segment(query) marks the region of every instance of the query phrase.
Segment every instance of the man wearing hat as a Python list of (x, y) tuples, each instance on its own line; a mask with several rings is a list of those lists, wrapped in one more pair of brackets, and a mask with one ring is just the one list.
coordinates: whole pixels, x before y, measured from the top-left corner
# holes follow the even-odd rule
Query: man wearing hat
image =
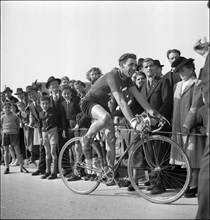
[(3, 92), (3, 93), (5, 96), (6, 100), (4, 101), (8, 101), (14, 104), (19, 101), (18, 100), (18, 99), (13, 96), (12, 97), (13, 90), (10, 89), (10, 87), (6, 87)]
[[(26, 93), (28, 98), (31, 102), (28, 107), (30, 111), (29, 120), (29, 126), (34, 128), (34, 145), (39, 145), (39, 159), (38, 168), (34, 173), (33, 171), (32, 176), (41, 175), (39, 174), (44, 174), (46, 169), (46, 161), (45, 156), (46, 158), (44, 146), (42, 144), (40, 138), (40, 130), (39, 132), (40, 126), (40, 122), (39, 113), (41, 110), (39, 99), (39, 95), (38, 90), (36, 86), (27, 86), (26, 89)], [(31, 158), (31, 161), (34, 161), (35, 159), (36, 158)]]
[(22, 88), (17, 88), (16, 93), (15, 94), (20, 101), (24, 103), (27, 108), (28, 102), (28, 97), (27, 97), (25, 92), (24, 92)]
[(58, 152), (58, 156), (61, 150), (61, 149), (65, 143), (66, 140), (63, 138), (62, 133), (62, 125), (61, 108), (61, 104), (64, 100), (64, 98), (62, 97), (60, 89), (61, 79), (57, 78), (54, 77), (54, 76), (50, 76), (52, 77), (49, 77), (45, 86), (49, 91), (50, 95), (50, 107), (55, 107), (57, 112), (58, 112), (58, 128), (59, 144), (57, 154)]
[(158, 60), (154, 60), (154, 64), (156, 68), (156, 74), (157, 76), (162, 78), (163, 76), (162, 71), (162, 67), (165, 65), (161, 65), (160, 61)]
[(52, 76), (50, 77), (49, 77), (45, 86), (49, 91), (50, 92), (51, 104), (52, 105), (55, 107), (60, 103), (63, 98), (62, 99), (61, 93), (59, 89), (60, 83), (61, 85), (61, 80), (58, 78), (54, 78), (56, 77)]

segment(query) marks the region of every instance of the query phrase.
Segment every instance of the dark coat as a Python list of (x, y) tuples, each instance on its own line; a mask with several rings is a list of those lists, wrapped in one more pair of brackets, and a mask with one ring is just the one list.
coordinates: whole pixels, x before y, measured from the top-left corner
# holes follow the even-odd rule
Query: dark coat
[(175, 73), (171, 71), (167, 72), (163, 77), (163, 81), (164, 80), (168, 79), (170, 84), (170, 88), (173, 93), (174, 90), (174, 86), (177, 82), (181, 81), (180, 75), (177, 73)]
[[(151, 106), (151, 107), (157, 111), (167, 119), (171, 122), (171, 119), (173, 110), (172, 106), (173, 102), (173, 99), (171, 99), (170, 92), (170, 83), (168, 79), (163, 79), (157, 76), (155, 76), (150, 89), (147, 94), (146, 82), (144, 85), (143, 85), (140, 92), (144, 95)], [(165, 124), (164, 129), (170, 131), (171, 129), (171, 127), (169, 125)]]
[[(192, 126), (191, 119), (192, 121), (191, 115), (189, 118), (190, 110), (191, 106), (192, 108), (193, 100), (193, 95), (195, 87), (196, 87), (197, 79), (194, 75), (188, 81), (188, 83), (183, 92), (182, 93), (182, 88), (183, 82), (181, 81), (175, 85), (174, 99), (173, 120), (172, 124), (173, 128), (172, 129), (173, 133), (172, 135), (172, 139), (182, 147), (188, 155), (190, 162), (192, 168), (200, 168), (201, 166), (201, 159), (203, 152), (205, 144), (204, 145), (205, 140), (202, 138), (197, 137), (193, 135), (178, 135), (175, 133), (182, 133), (184, 132), (183, 127), (184, 124), (187, 125), (191, 124)], [(183, 163), (182, 162), (179, 157), (179, 156), (176, 152), (172, 150), (171, 153), (171, 163), (179, 165)], [(196, 131), (194, 126), (193, 125), (190, 131), (192, 133), (196, 133)]]
[(63, 130), (67, 130), (69, 128), (74, 128), (76, 124), (76, 118), (77, 114), (81, 112), (80, 107), (76, 100), (72, 99), (70, 103), (68, 105), (68, 109), (67, 106), (67, 102), (64, 100), (61, 104), (61, 114), (62, 124), (62, 128)]
[(50, 98), (50, 107), (54, 107), (56, 110), (58, 114), (57, 113), (58, 121), (58, 130), (60, 130), (61, 132), (62, 128), (62, 120), (61, 113), (62, 115), (61, 110), (61, 104), (64, 100), (64, 99), (60, 93), (59, 96), (59, 97), (57, 101), (56, 102), (53, 100), (53, 96), (49, 96)]

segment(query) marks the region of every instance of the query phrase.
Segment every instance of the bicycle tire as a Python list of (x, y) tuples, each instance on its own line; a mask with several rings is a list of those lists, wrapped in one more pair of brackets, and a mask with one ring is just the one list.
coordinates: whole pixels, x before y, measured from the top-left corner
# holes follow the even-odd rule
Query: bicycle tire
[[(70, 155), (73, 150), (73, 148), (76, 144), (81, 146), (80, 143), (81, 137), (74, 137), (66, 142), (62, 148), (59, 157), (58, 165), (60, 176), (62, 180), (67, 187), (69, 189), (75, 193), (80, 194), (86, 195), (92, 192), (99, 186), (100, 182), (99, 180), (91, 180), (85, 180), (82, 176), (78, 175), (80, 171), (83, 171), (83, 174), (88, 170), (96, 171), (96, 168), (89, 168), (85, 162), (85, 157), (83, 153), (81, 153), (80, 157), (81, 161), (78, 165), (75, 161)], [(92, 147), (95, 151), (98, 157), (97, 162), (99, 165), (101, 162), (101, 155), (99, 151), (95, 145), (91, 144)], [(77, 173), (75, 174), (78, 178), (78, 180), (74, 181), (68, 181), (69, 176), (68, 174), (68, 178), (65, 174), (67, 170), (70, 175)]]
[[(184, 193), (187, 189), (189, 185), (191, 178), (191, 169), (188, 157), (182, 148), (176, 143), (169, 138), (165, 136), (159, 135), (153, 135), (144, 140), (141, 140), (133, 146), (129, 155), (128, 168), (128, 174), (131, 182), (136, 191), (144, 198), (150, 202), (162, 204), (171, 203), (179, 199)], [(177, 165), (172, 162), (172, 152), (176, 152), (180, 159), (181, 164)], [(157, 194), (157, 188), (162, 189)], [(148, 186), (150, 182), (150, 187)]]

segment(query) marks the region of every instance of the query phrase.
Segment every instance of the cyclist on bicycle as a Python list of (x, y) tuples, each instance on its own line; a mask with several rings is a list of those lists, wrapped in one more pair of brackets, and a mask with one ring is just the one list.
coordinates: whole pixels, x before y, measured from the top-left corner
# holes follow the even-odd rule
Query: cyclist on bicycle
[(133, 115), (129, 107), (122, 94), (121, 89), (126, 86), (136, 99), (142, 106), (146, 112), (153, 116), (162, 118), (162, 116), (154, 110), (151, 107), (144, 97), (140, 94), (136, 87), (131, 78), (136, 70), (137, 63), (135, 54), (127, 53), (122, 55), (119, 59), (119, 68), (115, 68), (109, 72), (101, 76), (90, 89), (83, 99), (81, 103), (81, 107), (83, 112), (89, 117), (93, 119), (93, 121), (89, 129), (86, 134), (82, 137), (81, 142), (82, 148), (86, 158), (90, 160), (89, 165), (91, 162), (91, 152), (88, 147), (89, 140), (93, 136), (100, 130), (105, 127), (105, 136), (107, 152), (107, 162), (110, 167), (113, 167), (115, 159), (115, 135), (114, 122), (108, 106), (111, 95), (114, 97), (122, 112), (125, 117), (130, 123), (131, 127), (139, 131), (145, 130), (145, 126), (141, 122), (139, 124), (136, 119)]

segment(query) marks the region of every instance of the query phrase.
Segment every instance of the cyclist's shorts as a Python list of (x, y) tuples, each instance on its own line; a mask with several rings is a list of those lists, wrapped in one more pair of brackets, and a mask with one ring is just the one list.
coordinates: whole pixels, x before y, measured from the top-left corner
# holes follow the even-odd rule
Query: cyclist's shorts
[(98, 105), (96, 104), (100, 105), (111, 115), (110, 109), (109, 109), (108, 105), (106, 106), (107, 105), (102, 105), (96, 101), (96, 100), (91, 97), (86, 97), (82, 100), (81, 104), (82, 112), (83, 110), (84, 114), (88, 115), (86, 116), (92, 118), (91, 111), (93, 106)]

